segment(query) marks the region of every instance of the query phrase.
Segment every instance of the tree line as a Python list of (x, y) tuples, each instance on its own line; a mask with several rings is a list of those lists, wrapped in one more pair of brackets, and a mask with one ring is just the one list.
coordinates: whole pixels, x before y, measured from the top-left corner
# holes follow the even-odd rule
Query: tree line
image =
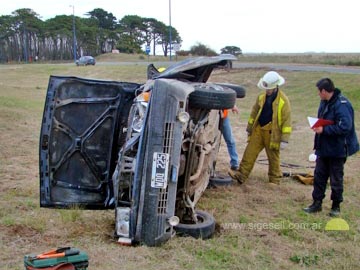
[(39, 15), (31, 9), (18, 9), (10, 15), (6, 15), (0, 16), (0, 62), (16, 61), (55, 60), (69, 60), (82, 55), (97, 55), (110, 52), (115, 49), (123, 53), (144, 53), (144, 45), (152, 49), (153, 55), (157, 46), (161, 46), (164, 56), (169, 54), (170, 35), (171, 37), (171, 44), (176, 43), (181, 44), (182, 40), (179, 34), (175, 28), (167, 25), (153, 18), (145, 18), (135, 15), (127, 15), (119, 20), (111, 13), (99, 8), (97, 8), (85, 14), (86, 18), (82, 18), (77, 16), (59, 15), (45, 21), (41, 20)]

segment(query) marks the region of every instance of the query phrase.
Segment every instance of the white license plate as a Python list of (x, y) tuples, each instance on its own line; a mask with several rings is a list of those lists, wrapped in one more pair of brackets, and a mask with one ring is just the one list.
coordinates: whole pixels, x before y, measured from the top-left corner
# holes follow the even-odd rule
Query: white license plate
[(168, 179), (168, 174), (169, 158), (169, 154), (165, 153), (154, 152), (153, 156), (152, 173), (151, 183), (151, 187), (156, 188), (165, 188), (167, 187)]

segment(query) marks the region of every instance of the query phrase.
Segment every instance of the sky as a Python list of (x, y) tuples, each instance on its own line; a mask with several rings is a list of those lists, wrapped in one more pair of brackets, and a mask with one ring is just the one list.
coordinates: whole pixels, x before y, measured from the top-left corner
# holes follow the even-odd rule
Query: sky
[(96, 8), (101, 8), (115, 16), (118, 20), (127, 15), (137, 15), (141, 17), (154, 18), (175, 28), (183, 39), (180, 50), (188, 50), (194, 45), (201, 43), (218, 53), (226, 46), (237, 46), (245, 53), (306, 53), (310, 52), (327, 53), (360, 53), (359, 15), (360, 5), (360, 0), (227, 0), (107, 0), (6, 0), (1, 2), (0, 15), (9, 15), (18, 8), (32, 8), (44, 21), (57, 15), (72, 15), (74, 10), (75, 16), (84, 17), (86, 13)]

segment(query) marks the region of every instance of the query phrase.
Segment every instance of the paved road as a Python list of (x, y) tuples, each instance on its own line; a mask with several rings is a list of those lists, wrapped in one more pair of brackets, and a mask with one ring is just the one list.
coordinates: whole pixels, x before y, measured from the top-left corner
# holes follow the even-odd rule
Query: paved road
[[(235, 61), (234, 60), (233, 65), (234, 68), (262, 68), (276, 70), (304, 71), (325, 72), (337, 73), (356, 74), (360, 74), (360, 67), (337, 66), (321, 65), (296, 64), (269, 63), (256, 63)], [(98, 62), (97, 65), (147, 65), (153, 63), (145, 61), (143, 62)], [(165, 61), (160, 62), (153, 62), (155, 67), (167, 67), (176, 62)]]
[(277, 70), (303, 71), (327, 72), (336, 73), (359, 74), (360, 74), (360, 68), (358, 67), (336, 66), (314, 65), (300, 64), (285, 64), (277, 63), (279, 64), (267, 63), (244, 63), (236, 61), (232, 64), (234, 68), (263, 68)]
[[(339, 66), (321, 65), (299, 64), (270, 63), (257, 63), (247, 62), (233, 61), (233, 68), (258, 68), (276, 70), (301, 71), (328, 72), (332, 73), (355, 74), (360, 74), (360, 67)], [(152, 63), (157, 67), (167, 67), (175, 62), (166, 61), (156, 62), (140, 61), (138, 62), (97, 62), (96, 65), (100, 65), (104, 66), (109, 65), (148, 65)], [(0, 65), (0, 69), (6, 69), (13, 65)], [(63, 63), (61, 64), (53, 64), (56, 65), (74, 65), (74, 63)]]

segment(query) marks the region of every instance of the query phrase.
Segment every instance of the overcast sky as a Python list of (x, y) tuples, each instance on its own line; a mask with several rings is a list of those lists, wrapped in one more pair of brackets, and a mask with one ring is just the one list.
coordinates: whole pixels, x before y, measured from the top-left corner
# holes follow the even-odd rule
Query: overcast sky
[[(72, 15), (73, 9), (69, 5), (74, 5), (75, 15), (81, 17), (86, 17), (84, 14), (96, 8), (101, 8), (115, 16), (118, 20), (127, 15), (137, 15), (143, 17), (155, 18), (169, 26), (171, 16), (171, 24), (179, 33), (183, 41), (181, 49), (188, 50), (192, 46), (199, 42), (209, 47), (219, 53), (221, 48), (229, 45), (240, 47), (244, 53), (258, 52), (271, 53), (332, 52), (360, 52), (359, 16), (360, 6), (360, 0), (228, 0), (106, 0), (7, 0), (3, 0), (0, 9), (0, 15), (9, 15), (18, 8), (30, 8), (40, 15), (41, 20), (45, 20), (60, 15)], [(171, 9), (168, 7), (171, 2)]]

